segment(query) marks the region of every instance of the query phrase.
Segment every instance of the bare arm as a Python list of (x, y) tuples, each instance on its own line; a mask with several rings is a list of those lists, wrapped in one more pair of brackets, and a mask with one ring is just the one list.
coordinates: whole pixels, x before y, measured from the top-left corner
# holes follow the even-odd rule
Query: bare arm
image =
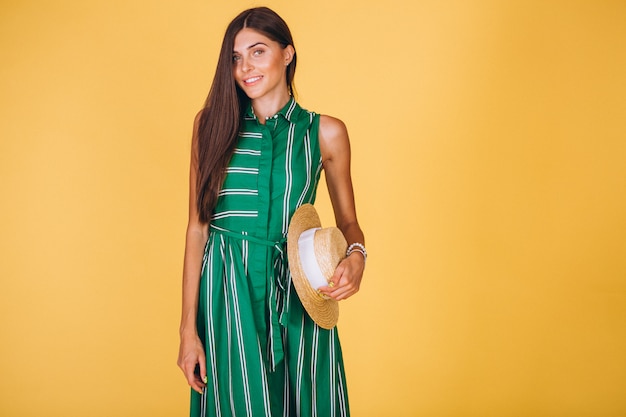
[[(328, 188), (337, 226), (343, 233), (349, 245), (355, 242), (364, 244), (364, 236), (357, 219), (353, 189), (350, 170), (350, 145), (347, 129), (342, 121), (328, 116), (321, 116), (319, 138), (323, 164)], [(333, 287), (321, 287), (320, 291), (337, 300), (345, 299), (355, 294), (359, 289), (365, 265), (364, 257), (359, 252), (354, 252), (339, 264), (332, 279)]]
[[(196, 319), (198, 304), (200, 276), (204, 247), (208, 238), (208, 224), (200, 223), (196, 203), (196, 189), (198, 158), (197, 132), (200, 113), (195, 118), (190, 168), (189, 193), (189, 218), (187, 228), (183, 270), (182, 301), (182, 310), (180, 328), (180, 345), (178, 361), (178, 365), (182, 370), (192, 388), (201, 393), (204, 386), (203, 380), (206, 376), (204, 349), (197, 333), (196, 324)], [(199, 376), (194, 373), (197, 364), (201, 370)]]

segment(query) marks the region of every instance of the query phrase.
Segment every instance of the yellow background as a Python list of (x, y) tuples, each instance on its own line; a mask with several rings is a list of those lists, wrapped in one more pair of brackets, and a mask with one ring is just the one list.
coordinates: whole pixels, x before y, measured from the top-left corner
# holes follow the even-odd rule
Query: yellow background
[[(361, 293), (341, 306), (341, 328), (353, 416), (626, 416), (626, 3), (622, 1), (408, 1), (265, 1), (288, 21), (300, 56), (296, 84), (302, 106), (344, 119), (353, 143), (353, 171), (360, 220), (365, 231), (370, 258)], [(189, 141), (193, 117), (207, 95), (225, 25), (242, 9), (261, 4), (249, 1), (77, 0), (37, 1), (0, 1), (0, 416), (187, 416), (188, 388), (176, 365), (182, 258), (186, 220)], [(333, 218), (323, 188), (318, 204), (326, 224)]]

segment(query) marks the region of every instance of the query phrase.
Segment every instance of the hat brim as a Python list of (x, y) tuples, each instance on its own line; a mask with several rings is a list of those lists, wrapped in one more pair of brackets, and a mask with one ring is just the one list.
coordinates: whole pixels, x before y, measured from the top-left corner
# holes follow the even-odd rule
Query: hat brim
[(321, 221), (313, 205), (309, 204), (304, 204), (296, 210), (290, 222), (287, 239), (287, 243), (288, 261), (293, 283), (299, 298), (303, 306), (313, 321), (321, 327), (325, 329), (332, 329), (336, 324), (338, 320), (339, 312), (338, 302), (322, 295), (315, 289), (310, 284), (302, 268), (299, 253), (298, 239), (303, 232), (312, 228), (321, 228)]

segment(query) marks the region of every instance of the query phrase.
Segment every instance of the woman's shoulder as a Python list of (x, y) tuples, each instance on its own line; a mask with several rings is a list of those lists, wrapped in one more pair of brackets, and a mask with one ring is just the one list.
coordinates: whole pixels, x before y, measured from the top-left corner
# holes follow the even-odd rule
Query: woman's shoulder
[(333, 141), (339, 138), (343, 137), (347, 137), (347, 129), (345, 123), (341, 120), (332, 116), (320, 114), (319, 129), (321, 139), (329, 140)]
[(320, 150), (321, 148), (323, 159), (326, 160), (333, 159), (333, 156), (340, 153), (349, 152), (349, 140), (346, 126), (342, 120), (328, 115), (320, 115), (319, 136)]

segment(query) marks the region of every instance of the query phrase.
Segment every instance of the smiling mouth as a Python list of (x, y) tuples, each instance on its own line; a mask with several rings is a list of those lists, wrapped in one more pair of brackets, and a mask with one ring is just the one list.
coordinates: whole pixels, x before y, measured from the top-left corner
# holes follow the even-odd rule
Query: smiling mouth
[(263, 77), (261, 76), (255, 76), (257, 77), (253, 77), (243, 80), (244, 84), (248, 85), (251, 84), (252, 84), (258, 81)]

